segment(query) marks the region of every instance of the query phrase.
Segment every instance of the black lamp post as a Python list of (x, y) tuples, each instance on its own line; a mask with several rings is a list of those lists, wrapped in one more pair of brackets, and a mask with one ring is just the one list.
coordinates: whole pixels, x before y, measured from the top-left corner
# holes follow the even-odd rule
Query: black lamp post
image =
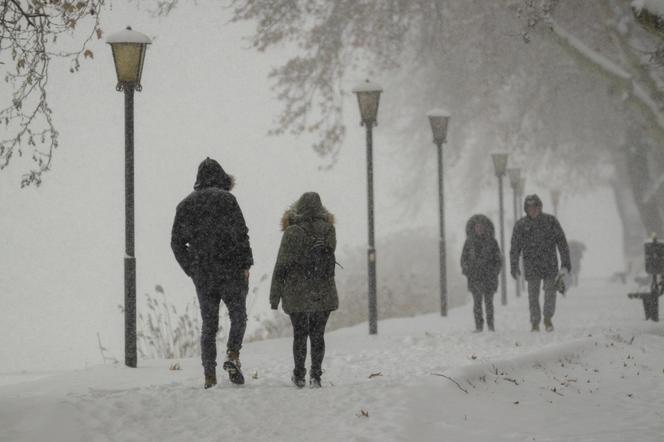
[(367, 253), (368, 267), (368, 284), (369, 334), (377, 334), (377, 306), (376, 283), (376, 257), (374, 227), (374, 203), (373, 172), (372, 131), (373, 127), (377, 125), (377, 114), (380, 96), (382, 90), (381, 86), (367, 81), (355, 87), (352, 91), (357, 95), (361, 118), (361, 125), (365, 126), (366, 130), (367, 165), (367, 185), (368, 207), (368, 249)]
[[(518, 204), (519, 198), (519, 188), (521, 180), (521, 169), (517, 168), (508, 168), (507, 171), (510, 180), (510, 184), (513, 192), (513, 208), (514, 224), (515, 226), (519, 218)], [(516, 289), (516, 296), (519, 297), (521, 296), (521, 285), (519, 281), (515, 281)]]
[(134, 90), (141, 91), (141, 78), (145, 54), (147, 47), (151, 42), (148, 37), (128, 27), (124, 30), (108, 36), (107, 43), (111, 45), (118, 80), (116, 91), (124, 91), (125, 105), (125, 247), (124, 270), (125, 347), (125, 364), (129, 367), (137, 367), (136, 304), (136, 265), (134, 241), (134, 96)]
[[(504, 235), (504, 206), (503, 183), (503, 177), (505, 176), (508, 158), (508, 153), (494, 153), (492, 156), (494, 166), (494, 170), (499, 182), (499, 210), (500, 232), (500, 245), (503, 262), (505, 264)], [(506, 276), (506, 265), (503, 265), (501, 275), (501, 305), (507, 305)]]
[(446, 110), (440, 109), (436, 109), (429, 112), (427, 115), (429, 119), (433, 135), (433, 141), (437, 147), (438, 157), (438, 185), (440, 234), (439, 245), (440, 286), (441, 316), (447, 316), (447, 284), (446, 261), (445, 219), (444, 214), (444, 174), (443, 152), (442, 145), (446, 142), (447, 132), (450, 115)]

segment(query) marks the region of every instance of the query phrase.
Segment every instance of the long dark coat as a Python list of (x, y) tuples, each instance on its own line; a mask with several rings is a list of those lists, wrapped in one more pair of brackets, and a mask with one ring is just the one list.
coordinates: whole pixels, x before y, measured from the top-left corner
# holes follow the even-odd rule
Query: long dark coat
[(564, 232), (557, 219), (553, 216), (542, 212), (537, 218), (523, 217), (514, 226), (511, 244), (510, 257), (512, 274), (516, 273), (518, 266), (519, 255), (523, 253), (524, 275), (526, 280), (542, 278), (546, 279), (555, 277), (559, 272), (557, 250), (560, 254), (561, 266), (571, 271), (571, 267), (569, 249)]
[(283, 309), (286, 314), (307, 312), (332, 311), (338, 309), (338, 296), (334, 276), (322, 281), (306, 278), (302, 260), (306, 255), (314, 241), (314, 237), (323, 238), (332, 250), (336, 250), (336, 235), (334, 225), (334, 217), (323, 207), (318, 193), (310, 192), (304, 194), (290, 209), (286, 211), (282, 219), (282, 225), (283, 235), (272, 278), (270, 298), (271, 307), (276, 309), (281, 300)]
[(215, 160), (208, 158), (200, 164), (194, 189), (177, 207), (172, 230), (171, 247), (178, 262), (186, 274), (192, 277), (197, 284), (221, 278), (225, 279), (240, 278), (243, 272), (253, 266), (253, 257), (249, 241), (248, 230), (241, 210), (236, 199), (230, 192), (235, 182)]
[[(496, 292), (498, 288), (498, 276), (502, 268), (503, 261), (498, 244), (495, 238), (495, 232), (493, 224), (489, 218), (483, 215), (479, 214), (471, 217), (466, 224), (466, 239), (461, 257), (461, 263), (462, 273), (467, 277), (468, 285), (468, 289), (473, 293), (492, 294)], [(480, 237), (476, 234), (474, 228), (477, 223), (484, 225), (484, 233)]]

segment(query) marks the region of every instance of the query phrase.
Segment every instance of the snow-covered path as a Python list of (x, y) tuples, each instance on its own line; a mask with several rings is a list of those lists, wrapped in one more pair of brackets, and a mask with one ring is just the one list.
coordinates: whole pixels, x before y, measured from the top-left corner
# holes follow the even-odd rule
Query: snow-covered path
[(626, 287), (590, 282), (559, 300), (554, 333), (530, 333), (526, 298), (511, 299), (508, 307), (497, 306), (496, 333), (473, 334), (470, 305), (451, 311), (448, 319), (433, 315), (381, 321), (378, 336), (367, 336), (366, 324), (328, 333), (323, 390), (296, 390), (290, 383), (291, 359), (289, 338), (247, 344), (242, 355), (247, 385), (240, 387), (230, 385), (224, 376), (217, 388), (205, 391), (198, 359), (180, 360), (181, 370), (169, 371), (170, 361), (142, 361), (138, 370), (115, 366), (101, 366), (0, 387), (0, 440), (97, 441), (199, 440), (296, 441), (396, 440), (423, 441), (545, 440), (664, 441), (664, 325), (643, 322), (642, 305), (625, 297)]

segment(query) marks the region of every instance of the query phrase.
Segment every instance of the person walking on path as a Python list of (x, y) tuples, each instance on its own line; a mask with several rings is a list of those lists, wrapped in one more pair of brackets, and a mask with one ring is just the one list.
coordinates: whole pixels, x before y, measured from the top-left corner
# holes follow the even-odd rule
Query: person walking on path
[(482, 306), (484, 302), (488, 331), (495, 331), (494, 324), (494, 317), (493, 298), (498, 288), (498, 277), (502, 268), (502, 256), (497, 242), (495, 238), (495, 229), (490, 219), (484, 215), (478, 214), (473, 216), (466, 222), (466, 237), (461, 258), (462, 273), (466, 276), (468, 283), (468, 289), (472, 293), (474, 305), (473, 310), (475, 321), (476, 332), (482, 332), (484, 323)]
[(208, 157), (199, 166), (194, 189), (177, 207), (172, 229), (171, 246), (177, 261), (187, 275), (193, 279), (200, 307), (202, 319), (201, 346), (201, 356), (205, 380), (204, 389), (216, 385), (216, 360), (217, 356), (216, 337), (218, 330), (220, 301), (224, 302), (228, 310), (231, 324), (227, 344), (227, 357), (223, 365), (233, 384), (244, 384), (239, 356), (247, 324), (246, 299), (248, 290), (249, 270), (254, 263), (246, 224), (241, 210), (236, 199), (230, 192), (234, 185), (234, 178), (226, 173), (218, 162)]
[(546, 331), (553, 331), (552, 318), (555, 312), (557, 288), (556, 281), (559, 272), (557, 250), (560, 255), (561, 267), (570, 273), (572, 269), (568, 244), (564, 232), (557, 219), (553, 216), (542, 212), (542, 203), (539, 197), (535, 194), (525, 197), (524, 208), (526, 215), (515, 224), (511, 241), (510, 260), (512, 277), (517, 279), (520, 274), (518, 263), (520, 254), (523, 255), (524, 271), (528, 289), (530, 316), (533, 331), (539, 331), (539, 326), (542, 314), (539, 298), (540, 291), (543, 285), (544, 294), (543, 317)]
[(311, 341), (311, 354), (310, 387), (315, 388), (321, 387), (322, 366), (325, 350), (324, 332), (330, 313), (338, 308), (338, 296), (334, 278), (336, 239), (333, 215), (324, 208), (319, 195), (314, 192), (306, 192), (285, 212), (282, 218), (283, 235), (271, 282), (270, 300), (271, 308), (276, 310), (280, 302), (285, 313), (289, 314), (293, 329), (293, 346), (294, 368), (291, 380), (299, 388), (305, 387), (307, 340)]

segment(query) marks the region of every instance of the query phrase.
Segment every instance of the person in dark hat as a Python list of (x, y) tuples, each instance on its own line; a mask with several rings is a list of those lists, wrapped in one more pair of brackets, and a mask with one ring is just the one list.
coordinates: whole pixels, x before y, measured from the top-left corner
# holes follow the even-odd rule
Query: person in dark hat
[(332, 311), (337, 310), (339, 302), (335, 282), (335, 262), (336, 236), (333, 215), (323, 206), (319, 195), (314, 192), (306, 192), (285, 212), (282, 218), (283, 235), (273, 274), (270, 293), (271, 308), (276, 310), (280, 302), (285, 313), (289, 314), (293, 328), (293, 346), (294, 368), (291, 380), (299, 388), (305, 387), (307, 340), (311, 341), (311, 354), (310, 387), (317, 388), (321, 386), (322, 366), (325, 350), (324, 334), (327, 321)]
[(502, 258), (499, 246), (495, 238), (495, 229), (490, 219), (484, 215), (478, 214), (473, 216), (466, 222), (466, 239), (461, 257), (461, 263), (462, 273), (466, 276), (469, 290), (473, 297), (474, 304), (473, 311), (475, 320), (476, 332), (482, 332), (484, 322), (482, 305), (484, 302), (488, 331), (495, 331), (494, 324), (494, 318), (493, 297), (498, 288), (498, 276), (502, 268)]
[[(561, 267), (569, 273), (572, 269), (568, 244), (563, 230), (558, 221), (554, 216), (542, 212), (542, 202), (538, 196), (534, 194), (526, 197), (524, 203), (524, 208), (526, 215), (515, 224), (511, 242), (510, 259), (512, 276), (517, 279), (520, 274), (518, 263), (520, 255), (523, 255), (524, 275), (528, 285), (530, 316), (533, 331), (538, 331), (542, 313), (544, 317), (544, 323), (546, 331), (553, 331), (552, 318), (555, 312), (557, 288), (555, 283), (559, 272), (557, 250), (560, 255)], [(539, 294), (542, 287), (544, 291), (544, 298), (543, 313), (540, 308)]]
[(216, 375), (216, 337), (218, 329), (220, 301), (224, 302), (228, 310), (231, 324), (227, 343), (226, 360), (223, 365), (233, 383), (244, 384), (239, 356), (247, 323), (246, 301), (250, 268), (254, 263), (246, 224), (241, 210), (236, 199), (230, 192), (234, 185), (234, 178), (226, 173), (218, 162), (208, 157), (199, 166), (194, 189), (177, 207), (172, 229), (171, 246), (177, 261), (187, 275), (193, 279), (199, 301), (202, 319), (201, 356), (205, 379), (204, 388), (209, 388), (217, 384)]

